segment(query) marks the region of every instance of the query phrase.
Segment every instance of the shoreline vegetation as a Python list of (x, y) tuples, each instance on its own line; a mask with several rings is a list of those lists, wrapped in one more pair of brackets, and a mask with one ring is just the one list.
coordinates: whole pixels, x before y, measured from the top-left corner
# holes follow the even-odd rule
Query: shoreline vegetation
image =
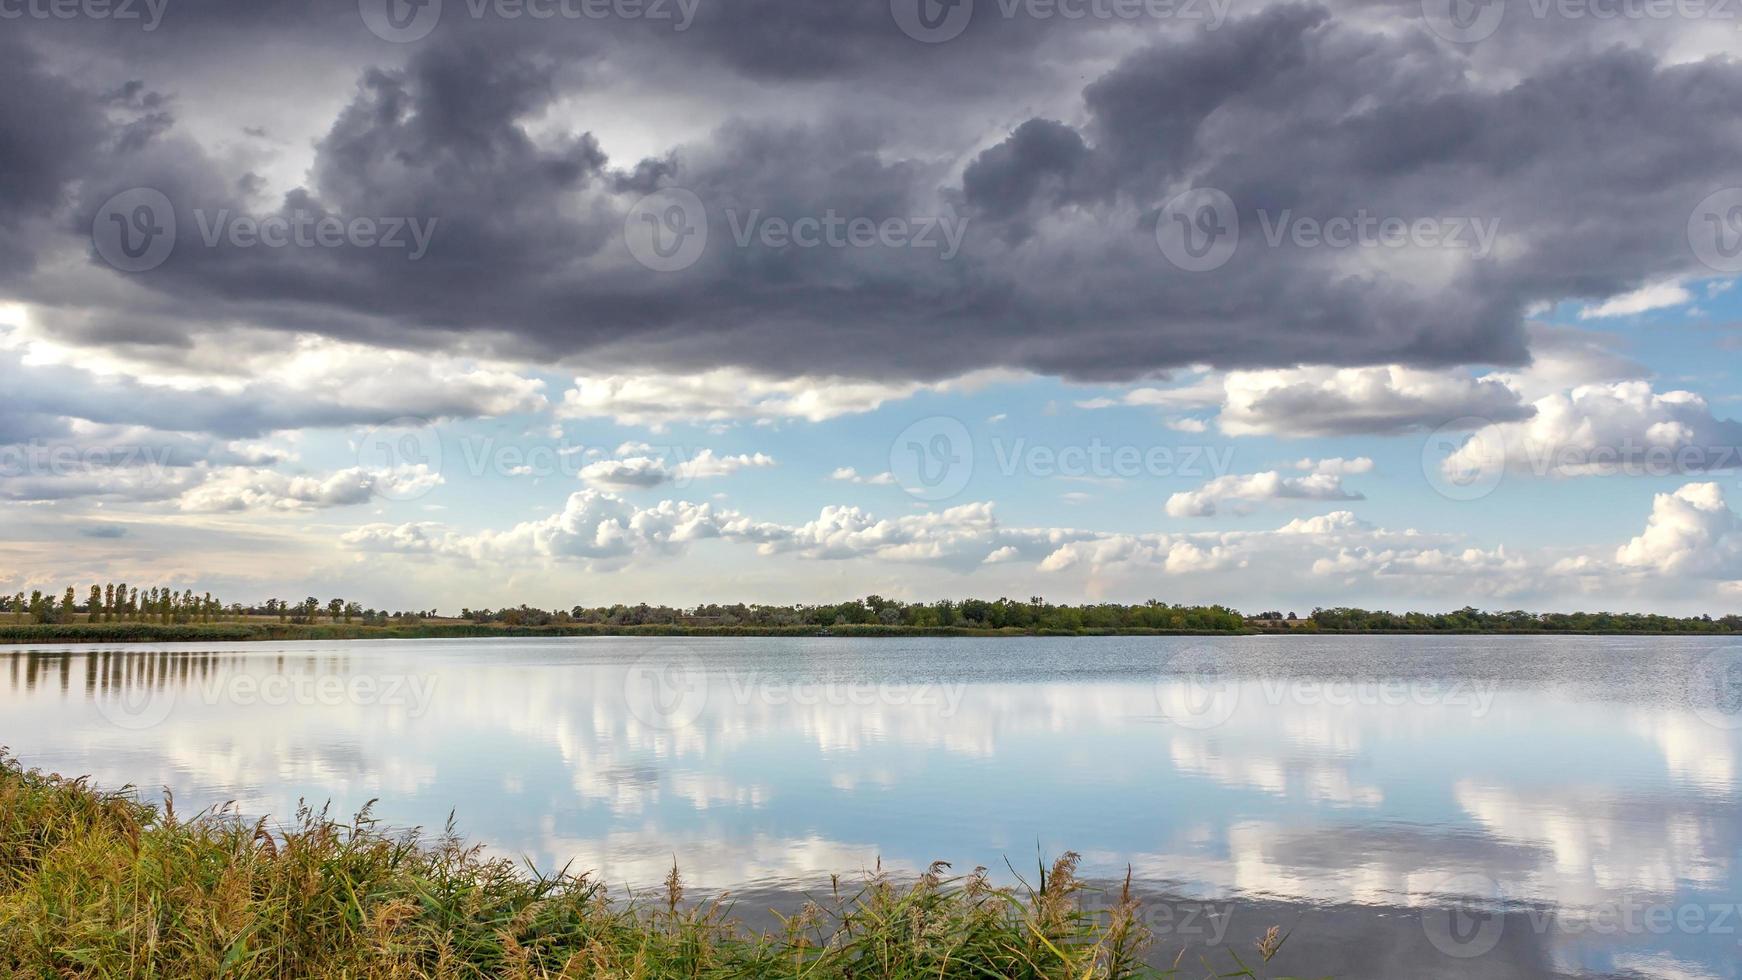
[(335, 624), (279, 624), (246, 622), (203, 624), (0, 624), (0, 644), (161, 643), (327, 641), (417, 639), (603, 637), (783, 637), (890, 638), (912, 637), (989, 638), (1153, 636), (1357, 635), (1644, 636), (1738, 635), (1742, 629), (1697, 630), (1660, 628), (1509, 629), (1505, 628), (1409, 629), (1305, 629), (1245, 628), (1225, 630), (1177, 630), (1134, 628), (1047, 629), (872, 626), (764, 626), (608, 625), (586, 624), (523, 626), (428, 621), (412, 625), (374, 626)]
[(1468, 607), (1444, 613), (1396, 613), (1347, 607), (1314, 609), (1306, 616), (1272, 610), (1249, 615), (1227, 606), (1144, 603), (1054, 604), (1041, 597), (906, 602), (877, 596), (817, 605), (705, 604), (689, 607), (640, 604), (546, 609), (525, 605), (497, 609), (465, 608), (446, 617), (434, 609), (390, 612), (340, 598), (225, 604), (209, 592), (93, 584), (84, 600), (73, 586), (59, 596), (39, 590), (0, 596), (0, 642), (157, 642), (526, 636), (958, 636), (1231, 635), (1268, 633), (1501, 634), (1742, 634), (1742, 615), (1679, 617), (1641, 613), (1489, 611)]
[(130, 787), (108, 792), (79, 780), (28, 769), (0, 748), (0, 973), (9, 976), (122, 977), (129, 976), (424, 978), (663, 978), (667, 977), (984, 978), (1257, 977), (1288, 938), (1274, 927), (1250, 949), (1220, 948), (1215, 962), (1156, 969), (1143, 965), (1154, 941), (1129, 886), (1103, 903), (1076, 876), (1076, 855), (1068, 853), (1017, 888), (994, 887), (981, 869), (953, 878), (941, 862), (910, 884), (878, 872), (812, 900), (774, 932), (755, 932), (736, 923), (724, 898), (687, 902), (676, 862), (662, 892), (619, 902), (586, 873), (544, 873), (485, 855), (447, 828), (439, 837), (387, 831), (365, 810), (347, 824), (304, 806), (288, 826), (246, 821), (228, 809), (180, 818), (167, 791), (162, 807), (143, 802)]

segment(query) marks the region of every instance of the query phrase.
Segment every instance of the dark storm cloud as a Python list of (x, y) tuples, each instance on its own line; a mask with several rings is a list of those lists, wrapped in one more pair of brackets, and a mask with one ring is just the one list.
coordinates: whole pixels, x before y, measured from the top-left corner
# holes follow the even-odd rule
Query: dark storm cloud
[[(333, 35), (361, 50), (356, 89), (317, 142), (304, 184), (262, 205), (256, 162), (198, 139), (184, 108), (154, 78), (113, 80), (87, 92), (29, 60), (6, 62), (20, 87), (0, 90), (0, 147), (33, 190), (0, 199), (0, 213), (59, 216), (6, 266), (15, 276), (40, 254), (77, 247), (110, 196), (133, 186), (159, 190), (175, 205), (176, 249), (160, 266), (131, 275), (131, 302), (100, 301), (74, 279), (30, 280), (18, 293), (45, 305), (75, 340), (175, 345), (208, 324), (240, 322), (410, 347), (485, 347), (510, 356), (695, 368), (734, 364), (767, 372), (934, 378), (998, 364), (1084, 379), (1124, 379), (1196, 362), (1222, 366), (1517, 363), (1526, 357), (1521, 313), (1535, 302), (1608, 296), (1665, 275), (1699, 272), (1685, 238), (1690, 212), (1712, 190), (1738, 182), (1742, 67), (1724, 60), (1671, 65), (1648, 50), (1544, 48), (1499, 79), (1415, 23), (1376, 31), (1365, 17), (1308, 4), (1261, 9), (1213, 31), (1049, 24), (991, 13), (949, 44), (923, 45), (896, 31), (884, 4), (703, 3), (689, 32), (644, 23), (544, 24), (468, 18), (463, 0), (425, 42), (384, 46), (325, 3), (305, 20), (189, 3), (141, 45), (164, 52), (229, 31), (229, 60), (279, 40)], [(618, 111), (588, 87), (604, 77), (641, 83), (754, 82), (775, 108), (789, 100), (803, 116), (780, 121), (769, 105), (720, 110), (718, 126), (643, 160), (609, 158), (587, 115)], [(1291, 217), (1322, 221), (1359, 216), (1500, 223), (1493, 253), (1309, 247), (1265, 240), (1266, 224)], [(1240, 248), (1224, 266), (1196, 274), (1169, 264), (1154, 236), (1168, 199), (1194, 185), (1226, 192), (1240, 217)], [(708, 243), (692, 266), (662, 273), (636, 263), (622, 237), (637, 197), (670, 186), (694, 192), (707, 214)], [(426, 222), (427, 255), (366, 244), (273, 248), (239, 243), (224, 231), (236, 217)], [(937, 247), (770, 246), (762, 229), (832, 215), (942, 238), (939, 226), (967, 222), (958, 255)], [(1045, 113), (1024, 112), (1033, 89), (1001, 105), (997, 130), (987, 129), (1004, 65), (1020, 57), (1079, 81), (1080, 99)], [(67, 136), (44, 147), (28, 140), (43, 101), (63, 105)], [(77, 36), (93, 50), (122, 44), (117, 30)], [(635, 104), (640, 129), (661, 132), (653, 101)], [(87, 277), (117, 276), (92, 255)], [(637, 60), (659, 43), (666, 59)]]
[(0, 284), (29, 269), (38, 246), (27, 237), (33, 232), (32, 221), (52, 215), (63, 202), (63, 190), (86, 166), (85, 157), (96, 150), (103, 136), (99, 111), (84, 92), (45, 71), (37, 55), (18, 37), (0, 33)]

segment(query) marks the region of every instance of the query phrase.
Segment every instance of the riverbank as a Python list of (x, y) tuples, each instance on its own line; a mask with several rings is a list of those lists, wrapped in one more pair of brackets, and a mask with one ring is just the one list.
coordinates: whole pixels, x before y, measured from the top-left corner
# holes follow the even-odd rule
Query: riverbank
[[(1143, 967), (1143, 952), (1153, 942), (1131, 890), (1100, 900), (1077, 880), (1073, 854), (1040, 871), (1032, 888), (995, 888), (979, 874), (948, 878), (943, 866), (907, 885), (877, 874), (816, 899), (772, 933), (749, 930), (734, 921), (724, 901), (686, 902), (676, 865), (661, 895), (618, 902), (585, 873), (542, 875), (481, 853), (449, 830), (437, 839), (385, 831), (365, 813), (345, 823), (305, 809), (286, 827), (207, 812), (186, 820), (125, 790), (114, 792), (24, 767), (0, 750), (0, 971), (9, 976), (221, 976), (243, 980), (298, 976), (470, 978), (796, 976), (815, 978), (997, 977), (1028, 978), (1180, 976)], [(1190, 976), (1256, 977), (1286, 937), (1273, 932), (1256, 950)]]
[(1443, 629), (1402, 630), (1392, 629), (1351, 630), (1313, 629), (1166, 630), (1135, 628), (1093, 628), (1077, 630), (1005, 628), (919, 627), (886, 625), (788, 626), (723, 626), (566, 624), (534, 627), (450, 622), (383, 626), (337, 623), (305, 624), (246, 622), (167, 624), (129, 622), (40, 624), (0, 624), (0, 644), (121, 643), (156, 643), (532, 637), (642, 636), (693, 637), (950, 637), (973, 638), (1089, 636), (1388, 635), (1647, 636), (1742, 636), (1726, 629), (1703, 632), (1648, 630)]
[(432, 623), (411, 625), (369, 626), (338, 623), (304, 624), (244, 622), (198, 624), (116, 623), (0, 624), (0, 643), (172, 642), (278, 640), (322, 640), (593, 636), (850, 637), (999, 637), (1109, 635), (1236, 635), (1237, 631), (1177, 631), (1146, 629), (1090, 629), (1078, 631), (872, 625), (810, 626), (723, 626), (566, 624), (535, 627), (462, 623)]

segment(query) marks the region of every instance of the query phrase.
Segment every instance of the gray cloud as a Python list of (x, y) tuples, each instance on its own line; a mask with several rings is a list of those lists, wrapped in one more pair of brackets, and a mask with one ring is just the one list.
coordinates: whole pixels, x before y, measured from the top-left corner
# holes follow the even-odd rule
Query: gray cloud
[[(896, 31), (883, 5), (704, 3), (690, 32), (633, 22), (544, 25), (452, 13), (424, 43), (382, 47), (360, 28), (354, 4), (317, 3), (301, 16), (186, 3), (145, 39), (116, 25), (21, 25), (0, 86), (0, 169), (22, 176), (0, 190), (0, 274), (46, 310), (68, 343), (186, 345), (197, 331), (232, 322), (403, 347), (486, 350), (509, 357), (629, 362), (679, 370), (737, 364), (764, 372), (929, 380), (995, 364), (1080, 379), (1127, 379), (1197, 362), (1230, 369), (1317, 364), (1518, 364), (1527, 358), (1522, 312), (1537, 302), (1608, 297), (1665, 275), (1698, 271), (1684, 237), (1691, 208), (1735, 178), (1742, 67), (1728, 61), (1671, 62), (1661, 30), (1648, 47), (1612, 48), (1525, 27), (1496, 43), (1533, 52), (1504, 66), (1443, 43), (1390, 7), (1271, 6), (1210, 32), (1187, 25), (1069, 25), (987, 15), (948, 45), (920, 45)], [(208, 74), (178, 62), (221, 36), (220, 61), (282, 45), (288, 55), (259, 69), (285, 78), (280, 106), (301, 116), (300, 90), (334, 91), (295, 60), (319, 48), (357, 81), (310, 148), (282, 149), (255, 137), (213, 138)], [(1316, 248), (1265, 242), (1264, 223), (1282, 213), (1322, 221), (1353, 215), (1499, 220), (1497, 253)], [(201, 240), (217, 214), (433, 220), (427, 255), (367, 246), (267, 248)], [(732, 240), (751, 215), (792, 221), (831, 213), (880, 222), (953, 216), (968, 223), (959, 256), (918, 248), (795, 248)], [(159, 189), (175, 204), (179, 238), (169, 259), (119, 288), (82, 237), (108, 196), (133, 185)], [(633, 262), (620, 233), (634, 199), (660, 185), (691, 189), (706, 206), (710, 239), (695, 266), (661, 274)], [(1240, 248), (1224, 267), (1196, 274), (1169, 265), (1154, 241), (1162, 204), (1191, 185), (1226, 191), (1241, 220)], [(642, 95), (639, 114), (682, 87), (702, 93), (671, 111), (683, 137), (661, 141), (658, 115), (639, 120), (661, 148), (645, 159), (614, 160), (588, 120), (623, 129), (604, 91)], [(265, 199), (262, 154), (310, 152), (303, 182)], [(228, 412), (176, 425), (244, 435), (274, 423)], [(1022, 58), (1042, 64), (1039, 76), (999, 88), (997, 69)], [(712, 89), (763, 92), (763, 105), (717, 104)], [(46, 259), (83, 253), (88, 261), (45, 273)], [(110, 52), (115, 64), (76, 77), (72, 69)], [(200, 413), (166, 394), (163, 415)], [(278, 118), (258, 118), (246, 127), (278, 134)], [(1078, 97), (1059, 97), (1061, 77), (1077, 78)], [(127, 417), (154, 413), (144, 392)]]

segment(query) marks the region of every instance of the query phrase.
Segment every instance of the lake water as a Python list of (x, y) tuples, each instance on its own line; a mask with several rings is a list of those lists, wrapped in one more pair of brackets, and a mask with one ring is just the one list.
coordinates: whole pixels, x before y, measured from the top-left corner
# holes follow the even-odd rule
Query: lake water
[(692, 887), (731, 890), (750, 915), (873, 865), (905, 873), (945, 859), (960, 873), (981, 864), (1006, 882), (1067, 849), (1081, 853), (1086, 875), (1112, 881), (1131, 869), (1165, 953), (1226, 943), (1242, 951), (1270, 923), (1297, 930), (1276, 967), (1343, 977), (1586, 976), (1737, 977), (1742, 953), (1742, 641), (1732, 639), (1282, 636), (1213, 638), (855, 639), (592, 638), (0, 648), (0, 742), (31, 766), (174, 791), (181, 811), (233, 800), (245, 814), (289, 814), (304, 797), (347, 815), (375, 797), (384, 822), (439, 827), (453, 811), (462, 833), (549, 869), (570, 861), (626, 888), (653, 886), (676, 858)]

